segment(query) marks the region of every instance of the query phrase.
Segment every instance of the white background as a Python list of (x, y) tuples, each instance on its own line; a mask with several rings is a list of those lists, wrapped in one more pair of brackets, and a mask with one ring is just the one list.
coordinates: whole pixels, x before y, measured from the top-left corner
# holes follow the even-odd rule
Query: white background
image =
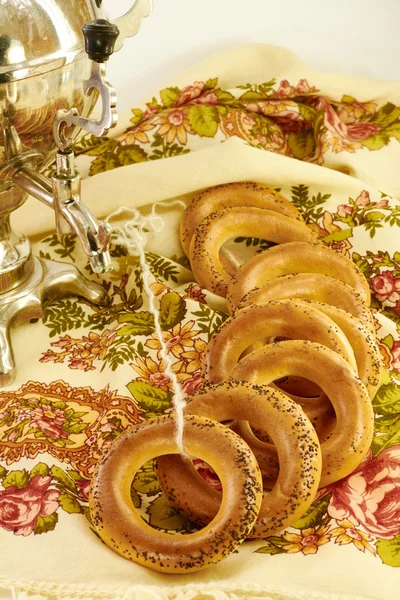
[[(318, 70), (342, 72), (381, 79), (400, 80), (400, 0), (154, 0), (154, 11), (144, 22), (137, 36), (126, 41), (122, 50), (111, 58), (109, 68), (110, 78), (118, 91), (120, 109), (131, 107), (167, 82), (171, 77), (211, 54), (250, 42), (260, 42), (284, 46), (292, 50), (312, 67)], [(103, 0), (106, 9), (112, 17), (121, 16), (132, 4), (133, 0)]]

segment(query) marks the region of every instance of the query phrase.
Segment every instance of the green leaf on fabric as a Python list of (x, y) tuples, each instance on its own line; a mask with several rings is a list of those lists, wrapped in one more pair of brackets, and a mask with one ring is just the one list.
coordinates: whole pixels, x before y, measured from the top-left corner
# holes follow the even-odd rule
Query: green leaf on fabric
[(49, 475), (49, 467), (44, 463), (38, 463), (30, 472), (30, 477), (31, 479), (37, 475), (39, 475), (44, 476), (44, 477)]
[(212, 90), (213, 89), (217, 86), (218, 82), (218, 77), (214, 78), (211, 78), (207, 80), (205, 84), (204, 89), (208, 90)]
[(397, 122), (385, 128), (385, 132), (388, 136), (393, 137), (400, 141), (400, 123), (398, 122)]
[(385, 128), (397, 121), (400, 115), (400, 108), (395, 106), (393, 103), (388, 102), (378, 110), (373, 119), (373, 121), (379, 125), (383, 128)]
[(102, 138), (102, 139), (98, 141), (96, 146), (92, 149), (85, 152), (86, 155), (93, 156), (101, 156), (107, 152), (111, 152), (116, 148), (117, 142), (113, 139), (106, 138)]
[(400, 534), (393, 538), (389, 540), (383, 539), (379, 539), (376, 544), (377, 552), (381, 559), (384, 564), (394, 567), (400, 567)]
[(88, 423), (66, 423), (63, 425), (63, 429), (68, 432), (68, 433), (77, 435), (83, 432), (87, 429), (88, 425)]
[(342, 241), (349, 238), (353, 236), (353, 230), (351, 229), (342, 229), (344, 230), (337, 231), (331, 234), (330, 234), (324, 238), (324, 242), (329, 243), (335, 241)]
[(133, 144), (134, 145), (123, 146), (119, 146), (117, 152), (119, 166), (125, 166), (129, 165), (148, 161), (149, 159), (147, 154), (139, 145)]
[[(225, 90), (218, 89), (214, 91), (217, 97), (220, 102), (229, 102), (233, 100), (234, 98), (234, 96), (230, 93)], [(218, 105), (217, 108), (219, 108)]]
[(61, 494), (59, 497), (59, 502), (62, 509), (69, 514), (80, 513), (83, 511), (78, 500), (69, 494)]
[(169, 107), (172, 106), (179, 96), (180, 94), (180, 89), (177, 87), (170, 87), (164, 89), (160, 91), (160, 95), (162, 102), (165, 107)]
[(132, 109), (132, 111), (133, 117), (129, 120), (135, 125), (137, 125), (143, 118), (144, 113), (143, 112), (141, 109)]
[(92, 163), (90, 167), (90, 175), (93, 175), (108, 171), (108, 170), (112, 170), (120, 166), (119, 160), (117, 155), (113, 152), (108, 152), (103, 154), (95, 159)]
[(189, 107), (188, 116), (189, 122), (194, 132), (202, 137), (214, 137), (217, 133), (219, 121), (219, 113), (215, 106), (199, 105)]
[(315, 109), (311, 107), (301, 103), (298, 104), (299, 111), (300, 113), (307, 122), (313, 122), (316, 118), (318, 113)]
[(7, 476), (3, 480), (2, 484), (4, 488), (12, 487), (23, 488), (27, 486), (29, 482), (29, 473), (24, 469), (22, 470), (17, 470), (9, 472)]
[(71, 469), (67, 471), (67, 475), (75, 481), (80, 481), (83, 479), (79, 472)]
[(375, 414), (383, 415), (392, 415), (400, 412), (400, 387), (392, 382), (386, 385), (382, 385), (378, 390), (372, 402)]
[(393, 382), (390, 374), (386, 369), (382, 369), (384, 370), (381, 370), (380, 383), (381, 387), (382, 385), (386, 385)]
[(4, 467), (0, 465), (0, 479), (2, 479), (7, 475), (7, 471)]
[(226, 116), (228, 113), (228, 108), (226, 106), (222, 105), (217, 105), (217, 107), (218, 113), (222, 116)]
[(186, 304), (182, 297), (177, 292), (169, 292), (162, 296), (160, 303), (160, 323), (163, 330), (167, 330), (172, 328), (183, 320), (186, 314)]
[(141, 506), (141, 499), (138, 493), (134, 490), (133, 486), (132, 484), (130, 492), (131, 498), (133, 505), (136, 509), (139, 509)]
[(60, 468), (54, 465), (50, 470), (50, 474), (61, 486), (66, 488), (75, 493), (77, 493), (77, 489), (74, 481)]
[(244, 94), (240, 96), (240, 100), (253, 101), (262, 100), (260, 99), (265, 99), (265, 97), (262, 93), (255, 91), (250, 90), (250, 91), (245, 92)]
[(378, 133), (365, 140), (362, 141), (361, 144), (371, 151), (379, 150), (388, 144), (390, 139), (389, 136), (383, 133)]
[(375, 420), (374, 431), (381, 435), (374, 436), (371, 446), (374, 457), (375, 456), (387, 448), (400, 443), (400, 413), (395, 415), (388, 415)]
[(149, 311), (143, 311), (139, 312), (121, 315), (118, 319), (118, 323), (126, 323), (126, 325), (117, 330), (117, 335), (121, 336), (134, 335), (143, 335), (147, 336), (154, 332), (154, 317)]
[(400, 433), (400, 414), (399, 413), (392, 415), (385, 415), (375, 420), (374, 429), (375, 433), (389, 434), (393, 435), (399, 431)]
[(159, 413), (149, 411), (141, 414), (142, 417), (147, 420), (150, 419), (157, 417)]
[(173, 282), (178, 283), (178, 278), (177, 276), (179, 273), (175, 263), (158, 255), (146, 251), (145, 257), (152, 274), (158, 279), (160, 278), (166, 281), (172, 280)]
[(365, 215), (365, 221), (370, 222), (378, 222), (382, 220), (383, 219), (385, 215), (382, 213), (378, 211), (370, 211), (372, 212), (367, 212)]
[(331, 494), (327, 494), (311, 506), (301, 518), (291, 525), (293, 528), (300, 529), (304, 529), (314, 527), (321, 523), (327, 511), (327, 508), (330, 502)]
[(373, 271), (372, 268), (367, 259), (361, 259), (361, 258), (356, 260), (353, 254), (353, 259), (358, 267), (367, 279), (368, 279), (373, 275)]
[(285, 553), (285, 549), (275, 546), (270, 545), (272, 546), (265, 546), (260, 548), (255, 551), (255, 553), (260, 553), (272, 555), (282, 554)]
[(344, 103), (354, 103), (358, 101), (353, 97), (349, 95), (343, 95), (341, 101)]
[(54, 513), (48, 516), (44, 517), (39, 515), (37, 521), (36, 525), (34, 529), (34, 534), (41, 534), (49, 532), (54, 530), (56, 525), (58, 521), (58, 513)]
[[(67, 407), (66, 403), (62, 401), (54, 401), (56, 402), (52, 402), (51, 404), (54, 409), (63, 410)], [(45, 400), (45, 404), (47, 404), (50, 402), (46, 399), (43, 400)]]
[(273, 544), (279, 546), (284, 546), (291, 542), (289, 542), (286, 540), (281, 536), (269, 536), (264, 540), (271, 544)]
[(171, 403), (171, 394), (168, 392), (159, 388), (153, 387), (146, 383), (135, 380), (128, 384), (127, 387), (129, 391), (143, 410), (158, 413), (162, 413), (170, 407)]
[(168, 501), (166, 496), (162, 494), (151, 503), (147, 511), (149, 515), (149, 524), (157, 528), (176, 531), (189, 530), (193, 528), (193, 524), (185, 517), (181, 514), (179, 510), (171, 505)]
[(299, 159), (303, 159), (308, 156), (312, 154), (315, 150), (315, 142), (314, 135), (312, 131), (302, 130), (298, 132), (293, 132), (289, 134), (288, 139), (288, 145), (291, 150), (294, 157)]
[(132, 483), (132, 486), (135, 491), (139, 493), (145, 494), (149, 496), (153, 496), (159, 493), (161, 490), (154, 468), (153, 461), (149, 461), (151, 462), (145, 464), (140, 471), (136, 474)]

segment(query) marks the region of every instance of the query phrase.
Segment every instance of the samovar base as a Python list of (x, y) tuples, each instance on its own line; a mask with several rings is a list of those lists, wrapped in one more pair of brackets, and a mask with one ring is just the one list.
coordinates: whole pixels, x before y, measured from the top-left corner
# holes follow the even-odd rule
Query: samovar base
[(11, 340), (10, 332), (13, 327), (28, 321), (43, 317), (43, 304), (63, 296), (72, 295), (80, 296), (95, 304), (104, 305), (108, 304), (109, 300), (107, 293), (102, 286), (85, 278), (75, 266), (67, 263), (51, 261), (47, 259), (32, 257), (32, 273), (20, 286), (0, 294), (0, 387), (8, 386), (15, 380), (16, 369)]

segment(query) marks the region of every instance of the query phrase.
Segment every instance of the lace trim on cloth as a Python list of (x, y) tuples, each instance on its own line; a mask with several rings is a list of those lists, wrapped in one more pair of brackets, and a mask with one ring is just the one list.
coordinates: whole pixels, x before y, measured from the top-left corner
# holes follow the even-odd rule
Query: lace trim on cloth
[(378, 600), (370, 596), (348, 594), (339, 592), (334, 594), (324, 591), (319, 592), (306, 590), (291, 591), (282, 589), (278, 590), (271, 588), (256, 586), (243, 586), (236, 588), (232, 586), (221, 586), (217, 589), (211, 585), (190, 585), (178, 588), (164, 588), (153, 586), (134, 586), (126, 590), (120, 589), (103, 590), (92, 587), (82, 587), (44, 582), (22, 582), (10, 581), (0, 578), (0, 598), (6, 593), (11, 594), (12, 600), (161, 600)]

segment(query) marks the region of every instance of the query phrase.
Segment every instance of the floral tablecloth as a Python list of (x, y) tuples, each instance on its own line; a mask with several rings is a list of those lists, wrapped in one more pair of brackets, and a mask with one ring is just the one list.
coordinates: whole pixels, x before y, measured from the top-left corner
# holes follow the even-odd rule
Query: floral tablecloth
[[(35, 252), (44, 257), (73, 262), (107, 289), (112, 301), (108, 308), (99, 308), (77, 298), (62, 299), (46, 308), (43, 322), (30, 323), (16, 330), (13, 339), (19, 370), (16, 383), (0, 391), (0, 591), (12, 591), (15, 598), (195, 599), (206, 598), (257, 599), (335, 598), (388, 600), (397, 598), (400, 580), (400, 205), (395, 196), (400, 189), (397, 166), (400, 158), (400, 85), (315, 73), (283, 49), (252, 45), (209, 60), (158, 93), (146, 105), (133, 110), (115, 138), (98, 140), (85, 135), (78, 144), (80, 167), (90, 175), (85, 183), (86, 202), (104, 216), (119, 206), (140, 206), (146, 215), (154, 202), (179, 198), (187, 202), (200, 188), (229, 181), (256, 180), (278, 189), (300, 209), (309, 225), (325, 237), (326, 244), (352, 258), (367, 276), (372, 288), (378, 338), (385, 368), (382, 385), (373, 402), (376, 416), (375, 435), (370, 453), (353, 474), (323, 491), (305, 516), (286, 531), (266, 539), (245, 543), (240, 550), (214, 568), (188, 576), (161, 576), (122, 559), (102, 544), (91, 529), (87, 497), (90, 477), (103, 449), (131, 424), (164, 412), (171, 405), (171, 383), (159, 354), (160, 347), (143, 290), (138, 259), (121, 246), (112, 247), (115, 269), (106, 279), (91, 274), (74, 237), (45, 233), (51, 226), (51, 213), (42, 213), (33, 223), (30, 202), (18, 213), (19, 227), (33, 235)], [(197, 286), (179, 244), (178, 227), (182, 206), (169, 204), (157, 208), (165, 223), (162, 233), (148, 232), (146, 258), (154, 277), (153, 289), (160, 303), (164, 334), (177, 376), (186, 394), (202, 386), (201, 361), (208, 340), (225, 318), (225, 303)], [(192, 525), (168, 504), (160, 489), (151, 464), (145, 464), (132, 483), (132, 501), (154, 527), (176, 531), (190, 530)], [(266, 242), (253, 238), (236, 238), (230, 247), (239, 254), (262, 251)], [(215, 487), (220, 483), (202, 462), (196, 466)]]

